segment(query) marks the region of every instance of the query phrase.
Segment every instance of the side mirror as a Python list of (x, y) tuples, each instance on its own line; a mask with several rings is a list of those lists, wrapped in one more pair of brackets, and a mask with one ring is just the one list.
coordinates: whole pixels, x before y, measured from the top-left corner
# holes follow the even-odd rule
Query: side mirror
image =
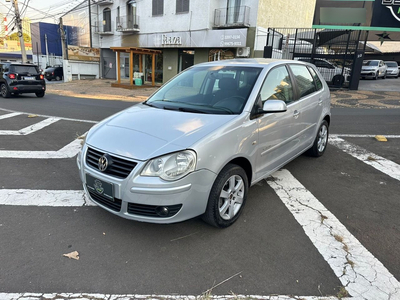
[(287, 107), (285, 102), (281, 100), (268, 100), (264, 102), (264, 103), (262, 111), (264, 113), (274, 113), (285, 112), (287, 111)]

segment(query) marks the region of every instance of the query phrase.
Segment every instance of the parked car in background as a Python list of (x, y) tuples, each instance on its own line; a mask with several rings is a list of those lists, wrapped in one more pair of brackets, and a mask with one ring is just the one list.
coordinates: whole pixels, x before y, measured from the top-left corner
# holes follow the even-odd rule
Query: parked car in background
[[(342, 86), (342, 83), (350, 81), (351, 69), (346, 67), (342, 68), (333, 63), (332, 63), (325, 59), (318, 58), (314, 58), (314, 63), (325, 80), (326, 82), (330, 83), (335, 86)], [(297, 60), (307, 62), (311, 62), (311, 58), (305, 58), (299, 57), (294, 59)]]
[(384, 78), (385, 80), (387, 73), (387, 65), (381, 60), (364, 60), (363, 63), (361, 71), (361, 78), (371, 78), (375, 80), (379, 78)]
[(57, 66), (55, 67), (50, 67), (45, 69), (44, 74), (45, 78), (50, 81), (53, 80), (59, 81), (63, 79), (63, 67)]
[(44, 78), (44, 75), (40, 74), (39, 68), (35, 65), (26, 63), (26, 64), (10, 62), (6, 62), (4, 63), (0, 63), (0, 92), (2, 97), (7, 98), (11, 96), (11, 94), (17, 95), (25, 93), (35, 93), (37, 97), (43, 97), (45, 94), (46, 86)]
[(396, 61), (385, 61), (385, 63), (387, 66), (387, 77), (393, 77), (398, 78), (399, 76), (399, 71), (400, 73), (399, 67)]
[(237, 220), (245, 205), (249, 187), (262, 180), (304, 152), (316, 157), (323, 155), (328, 143), (328, 130), (330, 122), (330, 90), (315, 65), (292, 60), (260, 59), (235, 59), (198, 64), (187, 69), (165, 84), (146, 101), (131, 107), (97, 124), (88, 132), (81, 151), (77, 157), (80, 178), (87, 196), (102, 208), (123, 218), (152, 223), (171, 223), (183, 221), (201, 215), (204, 221), (219, 228), (228, 227)]

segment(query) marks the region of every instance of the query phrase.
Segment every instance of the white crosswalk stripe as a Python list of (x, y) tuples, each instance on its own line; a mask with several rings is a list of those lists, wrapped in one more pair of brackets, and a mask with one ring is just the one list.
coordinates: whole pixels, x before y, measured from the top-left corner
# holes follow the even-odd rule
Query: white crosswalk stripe
[(22, 129), (17, 131), (9, 130), (0, 130), (0, 135), (27, 135), (33, 133), (42, 129), (60, 120), (59, 118), (49, 118), (42, 121)]

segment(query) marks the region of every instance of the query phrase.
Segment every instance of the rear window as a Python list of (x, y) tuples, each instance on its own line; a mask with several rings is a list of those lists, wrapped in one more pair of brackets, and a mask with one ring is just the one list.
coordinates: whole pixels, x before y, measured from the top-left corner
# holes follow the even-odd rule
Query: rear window
[(39, 73), (37, 68), (36, 66), (18, 65), (11, 65), (9, 69), (10, 72), (21, 73), (26, 73), (35, 74)]

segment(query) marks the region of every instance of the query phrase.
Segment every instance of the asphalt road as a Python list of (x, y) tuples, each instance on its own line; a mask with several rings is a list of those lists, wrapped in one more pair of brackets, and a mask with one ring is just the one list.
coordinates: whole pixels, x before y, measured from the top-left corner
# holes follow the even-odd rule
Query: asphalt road
[[(157, 225), (124, 220), (94, 206), (57, 207), (30, 205), (0, 205), (0, 293), (83, 293), (187, 295), (199, 295), (216, 285), (212, 292), (216, 295), (240, 294), (251, 295), (288, 295), (311, 296), (338, 295), (343, 284), (328, 262), (267, 181), (263, 181), (250, 189), (247, 204), (238, 222), (224, 230), (215, 229), (196, 219), (172, 225)], [(284, 167), (333, 214), (347, 229), (396, 279), (400, 281), (400, 235), (399, 202), (400, 188), (399, 181), (330, 144), (323, 157), (316, 159), (302, 155)], [(94, 100), (47, 95), (43, 99), (27, 96), (6, 99), (0, 98), (0, 153), (26, 151), (57, 151), (88, 130), (94, 123), (85, 121), (98, 121), (131, 105), (127, 102)], [(58, 190), (67, 191), (82, 190), (74, 157), (57, 159), (1, 158), (0, 189), (18, 193), (27, 190)], [(332, 110), (331, 134), (377, 135), (400, 135), (400, 110), (336, 108)], [(369, 136), (345, 137), (350, 142), (398, 164), (400, 140), (393, 138), (382, 144)], [(4, 131), (17, 131), (46, 120), (48, 116), (64, 118), (29, 135), (4, 135)], [(62, 255), (75, 250), (79, 252), (80, 260), (67, 259)], [(32, 118), (24, 114), (1, 119), (12, 111), (40, 115)]]

